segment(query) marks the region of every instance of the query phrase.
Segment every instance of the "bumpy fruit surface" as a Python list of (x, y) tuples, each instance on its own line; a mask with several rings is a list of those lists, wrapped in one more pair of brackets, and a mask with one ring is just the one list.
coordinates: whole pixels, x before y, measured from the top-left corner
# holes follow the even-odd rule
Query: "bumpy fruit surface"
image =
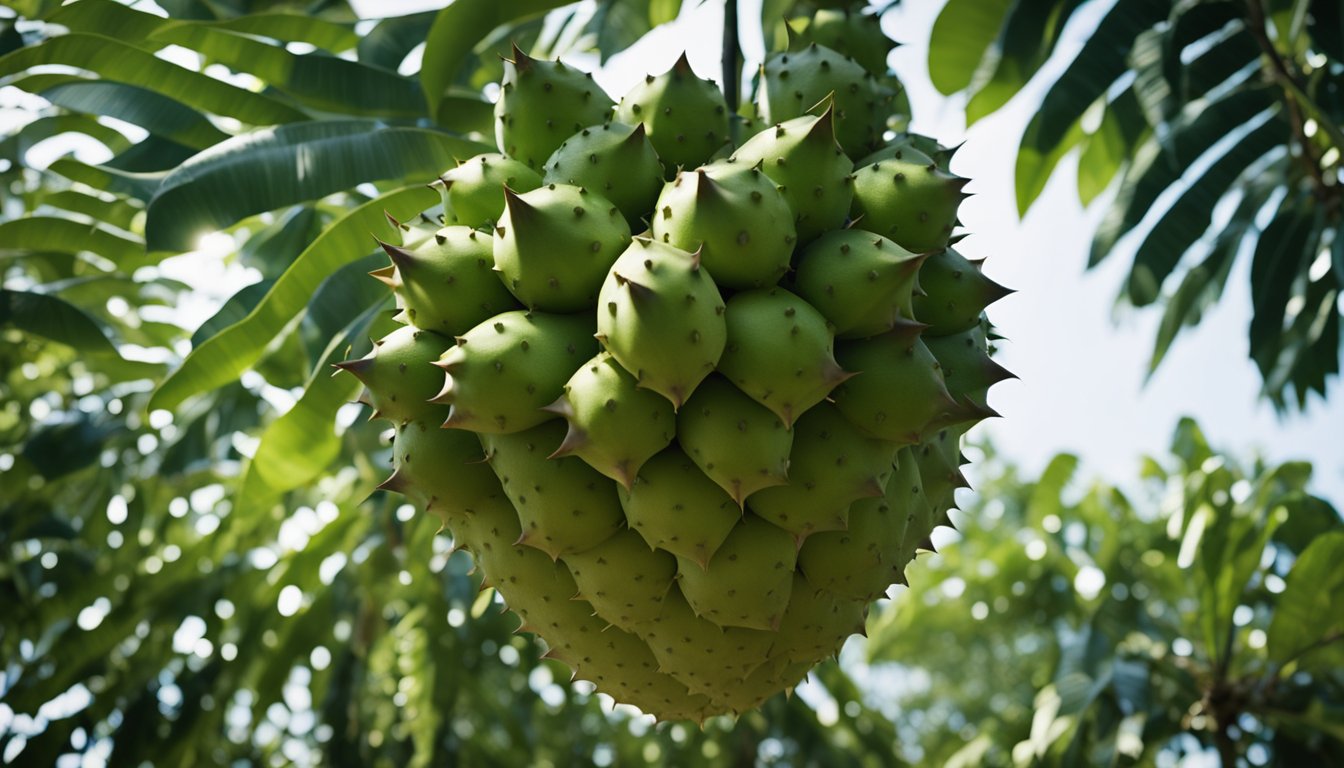
[[(800, 49), (768, 56), (760, 89), (760, 122), (728, 146), (730, 109), (713, 85), (694, 76), (684, 57), (666, 74), (649, 77), (626, 95), (610, 123), (610, 102), (585, 73), (514, 52), (497, 106), (500, 154), (466, 159), (439, 182), (447, 228), (417, 232), (416, 244), (384, 247), (393, 264), (374, 273), (397, 293), (403, 327), (378, 342), (370, 356), (341, 365), (368, 385), (363, 401), (394, 423), (391, 476), (381, 489), (404, 494), (441, 518), (456, 544), (472, 553), (483, 579), (576, 677), (659, 718), (693, 720), (746, 711), (795, 685), (864, 626), (870, 603), (904, 580), (906, 566), (948, 517), (964, 480), (961, 437), (990, 415), (989, 389), (1010, 374), (991, 358), (986, 307), (1007, 293), (952, 248), (963, 181), (950, 172), (951, 152), (926, 136), (882, 134), (907, 120), (895, 107), (875, 16), (818, 10)], [(853, 53), (857, 60), (810, 41), (826, 41)]]

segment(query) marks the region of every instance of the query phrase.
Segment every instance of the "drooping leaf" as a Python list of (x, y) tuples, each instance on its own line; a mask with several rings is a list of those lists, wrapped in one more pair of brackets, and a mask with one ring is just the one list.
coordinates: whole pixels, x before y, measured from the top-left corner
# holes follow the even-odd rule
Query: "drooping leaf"
[(33, 292), (0, 288), (0, 326), (12, 325), (22, 331), (49, 339), (83, 351), (116, 355), (116, 351), (111, 342), (96, 322), (80, 308), (56, 296)]
[(105, 227), (86, 224), (70, 219), (52, 216), (31, 216), (27, 218), (0, 222), (0, 250), (24, 250), (71, 253), (94, 253), (126, 269), (132, 269), (143, 261), (144, 249), (142, 242), (128, 234), (115, 232)]
[(1267, 648), (1269, 658), (1281, 666), (1292, 662), (1311, 667), (1336, 668), (1344, 659), (1344, 569), (1339, 567), (1344, 560), (1344, 532), (1336, 531), (1322, 534), (1305, 549), (1287, 576), (1286, 584), (1268, 631)]
[(231, 117), (250, 125), (272, 125), (305, 120), (307, 115), (288, 104), (266, 95), (252, 92), (168, 62), (127, 43), (97, 34), (71, 33), (31, 45), (0, 58), (0, 77), (18, 73), (40, 65), (63, 65), (91, 71), (105, 79), (148, 88), (203, 112)]
[(462, 67), (476, 44), (501, 25), (533, 17), (567, 4), (567, 0), (519, 0), (503, 3), (493, 0), (458, 0), (439, 11), (426, 39), (426, 45), (421, 74), (421, 81), (430, 114), (438, 114), (440, 101), (444, 99), (450, 87), (458, 82)]
[(296, 260), (246, 318), (212, 337), (191, 352), (179, 367), (160, 385), (151, 398), (151, 408), (172, 409), (192, 395), (218, 387), (238, 377), (261, 357), (267, 347), (293, 318), (303, 311), (313, 293), (326, 277), (342, 265), (359, 258), (372, 250), (374, 234), (387, 231), (386, 214), (402, 219), (409, 219), (434, 202), (435, 193), (424, 185), (400, 189), (377, 198), (355, 209), (326, 229)]
[(166, 177), (147, 210), (146, 237), (150, 250), (182, 251), (192, 249), (200, 235), (218, 230), (253, 214), (319, 198), (371, 181), (421, 181), (426, 183), (454, 164), (454, 157), (469, 157), (487, 149), (479, 144), (424, 128), (389, 127), (367, 120), (329, 120), (265, 129), (229, 140), (197, 155)]
[(980, 65), (986, 50), (998, 35), (1001, 23), (1012, 5), (1011, 0), (994, 0), (988, 3), (977, 0), (950, 0), (940, 12), (930, 34), (928, 69), (934, 86), (946, 96), (966, 88)]
[(139, 126), (152, 133), (196, 149), (202, 149), (229, 138), (227, 134), (217, 128), (202, 114), (173, 99), (166, 97), (152, 89), (103, 80), (66, 83), (42, 90), (39, 95), (64, 108), (90, 115), (111, 117)]

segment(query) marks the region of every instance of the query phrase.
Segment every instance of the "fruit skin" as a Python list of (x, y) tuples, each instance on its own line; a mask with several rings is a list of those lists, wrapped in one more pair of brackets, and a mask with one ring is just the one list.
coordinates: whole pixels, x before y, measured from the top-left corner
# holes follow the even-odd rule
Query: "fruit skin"
[(621, 529), (624, 519), (614, 486), (577, 458), (549, 458), (563, 437), (565, 427), (557, 422), (547, 422), (523, 431), (504, 434), (481, 433), (480, 438), (485, 457), (499, 479), (505, 494), (518, 512), (522, 532), (515, 543), (539, 549), (554, 559), (566, 554), (580, 552), (600, 544)]
[(858, 374), (835, 388), (832, 397), (837, 407), (848, 420), (866, 434), (882, 440), (903, 445), (920, 443), (923, 436), (963, 418), (963, 407), (955, 401), (947, 391), (936, 360), (919, 338), (920, 325), (901, 326), (889, 332), (866, 339), (836, 343), (836, 356), (841, 365)]
[(447, 337), (411, 326), (403, 326), (376, 341), (372, 350), (365, 358), (337, 363), (336, 368), (357, 376), (367, 389), (366, 398), (373, 411), (372, 418), (383, 418), (398, 423), (410, 422), (436, 410), (429, 400), (435, 396), (433, 390), (441, 385), (442, 377), (433, 367), (435, 361), (451, 343)]
[(657, 201), (650, 232), (655, 240), (698, 254), (718, 284), (726, 288), (741, 289), (773, 285), (786, 273), (796, 239), (793, 212), (772, 181), (758, 169), (731, 163), (715, 162), (692, 171), (683, 171), (664, 187)]
[(677, 430), (679, 443), (696, 465), (722, 488), (742, 508), (746, 498), (760, 489), (787, 483), (788, 459), (794, 436), (775, 415), (736, 388), (726, 379), (717, 374), (706, 379), (677, 415)]
[(952, 247), (932, 254), (920, 269), (919, 279), (925, 295), (914, 297), (913, 310), (920, 321), (929, 325), (926, 332), (930, 337), (963, 333), (979, 325), (983, 309), (1012, 292), (982, 274), (981, 262), (970, 262)]
[(884, 127), (887, 104), (891, 101), (892, 92), (877, 83), (872, 74), (856, 62), (829, 48), (812, 43), (800, 51), (780, 52), (767, 57), (761, 68), (762, 87), (758, 108), (761, 119), (769, 125), (805, 115), (829, 96), (833, 94), (837, 139), (840, 145), (851, 158), (861, 156), (879, 144)]
[(588, 319), (580, 315), (555, 315), (536, 312), (510, 311), (487, 320), (457, 339), (457, 344), (444, 352), (436, 365), (447, 374), (433, 402), (452, 406), (442, 426), (492, 434), (515, 432), (528, 429), (557, 416), (542, 409), (559, 397), (569, 376), (597, 351)]
[(853, 9), (839, 7), (818, 9), (798, 36), (795, 47), (815, 42), (852, 58), (870, 73), (879, 74), (887, 71), (887, 57), (896, 44), (881, 31), (880, 16), (860, 13), (861, 3), (853, 3)]
[(646, 462), (630, 487), (617, 489), (630, 528), (638, 532), (651, 548), (658, 548), (705, 567), (741, 517), (741, 509), (727, 493), (705, 474), (674, 444)]
[(605, 122), (610, 118), (614, 102), (593, 80), (591, 75), (569, 67), (558, 61), (547, 61), (530, 58), (515, 45), (512, 57), (504, 62), (504, 77), (495, 110), (496, 143), (502, 153), (540, 172), (546, 160), (567, 138), (584, 127)]
[(671, 180), (681, 168), (694, 168), (707, 162), (730, 140), (728, 107), (721, 92), (713, 82), (696, 77), (684, 52), (670, 70), (658, 76), (649, 75), (623, 97), (615, 112), (615, 120), (628, 125), (644, 124), (648, 138), (664, 165), (664, 177)]
[(917, 254), (947, 247), (957, 220), (957, 208), (967, 195), (961, 191), (968, 180), (941, 170), (934, 161), (916, 150), (905, 150), (902, 159), (885, 159), (856, 169), (851, 214), (855, 227), (887, 237)]
[(445, 220), (449, 223), (476, 228), (493, 226), (503, 213), (504, 207), (503, 191), (506, 187), (519, 194), (543, 186), (542, 176), (524, 163), (497, 153), (482, 153), (462, 162), (445, 172), (429, 186), (439, 191), (443, 203)]
[(647, 217), (661, 189), (664, 177), (662, 164), (654, 148), (647, 138), (644, 123), (633, 126), (612, 122), (583, 129), (562, 143), (546, 162), (544, 182), (573, 185), (592, 190), (613, 203), (620, 210), (632, 231), (640, 231), (648, 225), (641, 220)]
[(505, 190), (506, 211), (495, 228), (493, 252), (496, 270), (505, 287), (523, 304), (531, 309), (560, 313), (572, 313), (591, 307), (610, 266), (630, 241), (630, 230), (617, 208), (602, 196), (582, 188), (564, 184), (549, 184), (521, 195)]
[(913, 295), (925, 256), (912, 253), (888, 239), (859, 229), (846, 229), (827, 232), (800, 252), (791, 287), (820, 312), (832, 325), (837, 339), (867, 338), (913, 322), (916, 316), (913, 306)]
[(378, 277), (393, 288), (408, 323), (450, 337), (463, 333), (491, 316), (519, 307), (518, 303), (500, 282), (494, 271), (493, 245), (489, 235), (466, 226), (449, 226), (438, 230), (432, 238), (414, 249), (408, 249), (381, 242), (391, 261), (392, 274)]
[(759, 163), (761, 169), (778, 187), (794, 214), (797, 242), (805, 245), (827, 231), (842, 227), (847, 217), (853, 196), (852, 161), (843, 153), (836, 140), (833, 108), (829, 106), (820, 116), (805, 116), (785, 121), (752, 137), (733, 153), (732, 162), (754, 167)]
[(670, 444), (675, 434), (675, 413), (670, 401), (654, 392), (639, 388), (635, 379), (608, 352), (602, 352), (577, 370), (566, 384), (562, 396), (544, 409), (565, 417), (569, 430), (551, 457), (570, 455), (579, 457), (595, 469), (630, 489), (643, 463)]
[(833, 353), (833, 335), (824, 316), (797, 295), (778, 287), (738, 292), (726, 304), (727, 345), (717, 368), (739, 389), (776, 414), (786, 428), (792, 426), (796, 418), (824, 399), (832, 389), (851, 376), (836, 363)]
[(597, 313), (597, 340), (637, 380), (637, 385), (663, 395), (678, 409), (719, 361), (726, 343), (725, 307), (715, 281), (702, 266), (699, 255), (660, 243), (638, 238), (614, 263), (599, 293)]

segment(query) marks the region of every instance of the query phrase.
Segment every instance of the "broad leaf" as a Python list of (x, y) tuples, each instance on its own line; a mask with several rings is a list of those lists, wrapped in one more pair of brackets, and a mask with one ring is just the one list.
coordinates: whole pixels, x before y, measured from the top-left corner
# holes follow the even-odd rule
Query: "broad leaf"
[(58, 297), (34, 292), (0, 288), (0, 327), (11, 325), (22, 331), (39, 336), (88, 352), (117, 354), (111, 342), (96, 322), (80, 308)]
[(426, 186), (414, 186), (388, 193), (355, 209), (325, 230), (278, 280), (265, 297), (245, 319), (212, 337), (191, 352), (180, 367), (161, 384), (151, 399), (151, 408), (172, 409), (192, 395), (218, 387), (235, 380), (250, 366), (260, 359), (268, 346), (307, 305), (313, 293), (329, 275), (341, 266), (370, 253), (374, 234), (388, 231), (387, 215), (407, 220), (435, 202), (435, 193)]
[(1344, 569), (1339, 566), (1344, 560), (1344, 532), (1335, 531), (1321, 535), (1304, 550), (1287, 577), (1286, 585), (1269, 628), (1267, 648), (1270, 659), (1282, 666), (1294, 662), (1306, 666), (1338, 669), (1338, 665), (1344, 662)]
[(330, 120), (262, 130), (226, 141), (192, 158), (167, 177), (149, 205), (146, 232), (149, 250), (183, 251), (192, 249), (201, 235), (221, 229), (251, 215), (319, 198), (371, 181), (428, 181), (455, 164), (455, 157), (465, 158), (489, 150), (484, 146), (437, 131), (420, 128), (387, 127), (371, 120)]
[(986, 51), (998, 35), (1001, 23), (1012, 5), (1011, 0), (949, 0), (939, 14), (930, 34), (928, 68), (933, 85), (945, 96), (968, 87)]

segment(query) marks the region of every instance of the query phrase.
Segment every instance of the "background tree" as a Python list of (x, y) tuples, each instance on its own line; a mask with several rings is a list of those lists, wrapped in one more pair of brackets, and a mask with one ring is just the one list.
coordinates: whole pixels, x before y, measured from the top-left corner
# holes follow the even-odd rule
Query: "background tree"
[[(965, 541), (933, 563), (930, 584), (952, 569), (992, 607), (1040, 645), (1030, 648), (964, 630), (980, 610), (924, 591), (876, 621), (869, 663), (903, 676), (921, 667), (934, 683), (892, 715), (890, 693), (852, 680), (847, 665), (823, 664), (807, 697), (779, 698), (741, 720), (653, 729), (623, 709), (608, 714), (597, 696), (550, 683), (561, 670), (522, 637), (428, 518), (377, 490), (389, 454), (384, 436), (363, 421), (350, 381), (328, 376), (331, 362), (361, 353), (386, 327), (387, 294), (364, 273), (383, 265), (369, 234), (393, 242), (436, 197), (423, 183), (489, 141), (490, 105), (482, 90), (500, 77), (499, 55), (513, 39), (542, 57), (591, 51), (609, 58), (679, 12), (680, 2), (456, 2), (440, 11), (359, 23), (346, 3), (159, 2), (168, 18), (110, 0), (27, 1), (0, 13), (0, 83), (42, 98), (40, 112), (0, 140), (0, 262), (5, 266), (0, 298), (0, 589), (6, 609), (0, 624), (0, 758), (49, 765), (58, 754), (86, 752), (115, 764), (332, 763), (498, 764), (571, 762), (885, 764), (953, 755), (1007, 762), (1044, 722), (1029, 754), (1065, 761), (1069, 748), (1132, 753), (1133, 714), (1152, 710), (1139, 752), (1180, 749), (1177, 732), (1245, 751), (1264, 741), (1281, 763), (1299, 754), (1339, 755), (1330, 713), (1339, 701), (1334, 627), (1312, 624), (1335, 606), (1303, 608), (1303, 589), (1270, 590), (1269, 565), (1214, 591), (1214, 642), (1194, 626), (1181, 592), (1169, 593), (1180, 614), (1139, 632), (1153, 642), (1138, 649), (1090, 627), (1107, 601), (1053, 589), (1028, 611), (1009, 580), (979, 575), (982, 562), (1076, 582), (1075, 557), (1094, 557), (1108, 584), (1129, 583), (1097, 532), (1137, 515), (1127, 506), (1057, 502), (1063, 482), (992, 481), (969, 514)], [(1304, 468), (1248, 473), (1257, 496), (1240, 498), (1233, 469), (1209, 485), (1214, 455), (1190, 438), (1162, 479), (1196, 485), (1181, 527), (1199, 558), (1141, 572), (1150, 591), (1187, 588), (1211, 530), (1240, 537), (1274, 530), (1269, 543), (1218, 549), (1203, 576), (1215, 583), (1235, 552), (1274, 551), (1273, 573), (1282, 580), (1295, 556), (1319, 569), (1332, 558), (1303, 552), (1312, 536), (1339, 524), (1333, 509), (1303, 496)], [(1192, 644), (1190, 669), (1208, 671), (1215, 660), (1242, 659), (1207, 679), (1235, 686), (1243, 669), (1295, 697), (1271, 699), (1288, 713), (1251, 710), (1265, 729), (1228, 732), (1223, 709), (1186, 723), (1180, 713), (1209, 689), (1199, 681), (1177, 686), (1150, 670), (1150, 699), (1119, 698), (1112, 668), (1183, 637)], [(251, 269), (252, 280), (196, 328), (184, 314), (203, 290), (181, 279), (211, 264)], [(1005, 660), (1013, 703), (990, 719), (964, 669), (969, 653)], [(31, 149), (58, 135), (104, 146), (108, 160), (93, 165), (65, 155), (40, 168)], [(1121, 550), (1135, 556), (1172, 547), (1147, 507)], [(787, 44), (779, 18), (810, 15), (810, 6), (768, 1), (762, 11), (767, 46)], [(1262, 655), (1218, 645), (1217, 629), (1268, 632)], [(1036, 548), (1001, 534), (1008, 528), (1037, 531), (1049, 557), (1031, 558)], [(995, 721), (964, 745), (947, 727)], [(1251, 625), (1227, 617), (1243, 601), (1257, 612)], [(1290, 639), (1272, 642), (1278, 606), (1294, 606), (1278, 624)], [(1078, 700), (1078, 672), (1102, 693)], [(1297, 525), (1306, 530), (1289, 546), (1272, 537)], [(1082, 545), (1052, 516), (1087, 528)], [(1293, 524), (1261, 518), (1284, 503)], [(407, 66), (407, 55), (423, 41), (423, 67)], [(1060, 660), (1096, 646), (1085, 666)], [(1107, 625), (1138, 615), (1132, 599)]]
[[(1248, 331), (1250, 354), (1263, 377), (1263, 394), (1280, 409), (1304, 406), (1311, 391), (1325, 396), (1329, 380), (1339, 371), (1341, 290), (1344, 286), (1344, 237), (1339, 237), (1341, 217), (1340, 167), (1344, 116), (1344, 20), (1338, 3), (1327, 0), (1122, 0), (1111, 5), (1060, 0), (1043, 3), (949, 0), (931, 34), (929, 68), (935, 86), (944, 94), (963, 94), (968, 123), (997, 111), (1030, 83), (1042, 81), (1048, 88), (1019, 145), (1015, 169), (1018, 210), (1025, 215), (1065, 156), (1079, 152), (1077, 191), (1084, 205), (1106, 198), (1107, 211), (1093, 238), (1090, 266), (1119, 251), (1132, 260), (1120, 297), (1137, 307), (1164, 307), (1149, 369), (1157, 367), (1181, 330), (1196, 323), (1221, 296), (1237, 257), (1249, 258), (1253, 312)], [(1043, 71), (1069, 23), (1086, 28), (1086, 44), (1061, 72)]]

